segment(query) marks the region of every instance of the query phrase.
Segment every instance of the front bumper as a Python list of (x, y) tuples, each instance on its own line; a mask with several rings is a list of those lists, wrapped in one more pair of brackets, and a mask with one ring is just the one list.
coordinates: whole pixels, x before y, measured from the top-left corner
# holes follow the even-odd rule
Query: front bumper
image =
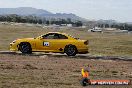
[(10, 51), (18, 51), (18, 45), (14, 43), (10, 43)]

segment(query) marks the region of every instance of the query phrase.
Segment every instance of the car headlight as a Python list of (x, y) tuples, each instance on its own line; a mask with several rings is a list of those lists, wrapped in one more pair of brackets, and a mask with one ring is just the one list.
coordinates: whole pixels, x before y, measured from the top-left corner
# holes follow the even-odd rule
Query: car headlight
[(11, 43), (15, 43), (17, 41), (15, 40)]

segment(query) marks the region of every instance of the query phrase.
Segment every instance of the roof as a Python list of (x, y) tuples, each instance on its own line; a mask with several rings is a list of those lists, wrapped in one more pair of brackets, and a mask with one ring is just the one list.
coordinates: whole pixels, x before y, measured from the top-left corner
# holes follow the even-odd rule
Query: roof
[(47, 32), (50, 33), (55, 33), (62, 34), (60, 32)]
[(47, 32), (50, 33), (55, 33), (59, 34), (68, 35), (68, 34), (60, 32)]

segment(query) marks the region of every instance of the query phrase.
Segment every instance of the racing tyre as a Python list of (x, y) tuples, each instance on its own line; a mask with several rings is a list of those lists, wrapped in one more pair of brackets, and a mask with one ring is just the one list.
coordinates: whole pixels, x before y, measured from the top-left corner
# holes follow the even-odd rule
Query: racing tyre
[(19, 44), (19, 49), (22, 53), (27, 54), (31, 54), (32, 53), (32, 49), (30, 44), (25, 42), (24, 44), (24, 42)]
[(76, 46), (72, 45), (68, 45), (64, 48), (66, 49), (64, 50), (67, 55), (70, 56), (75, 56), (77, 54), (77, 50)]

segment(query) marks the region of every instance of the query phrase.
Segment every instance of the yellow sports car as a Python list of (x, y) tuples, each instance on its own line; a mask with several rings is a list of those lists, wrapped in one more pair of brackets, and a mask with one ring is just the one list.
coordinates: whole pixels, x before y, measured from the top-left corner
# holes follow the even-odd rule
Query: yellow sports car
[(10, 50), (13, 51), (22, 51), (20, 52), (29, 54), (33, 52), (46, 52), (61, 53), (65, 53), (69, 56), (75, 56), (77, 54), (84, 54), (88, 53), (88, 40), (81, 40), (73, 37), (65, 33), (55, 32), (49, 32), (49, 33), (42, 35), (36, 38), (27, 38), (14, 40), (11, 44), (10, 42)]

